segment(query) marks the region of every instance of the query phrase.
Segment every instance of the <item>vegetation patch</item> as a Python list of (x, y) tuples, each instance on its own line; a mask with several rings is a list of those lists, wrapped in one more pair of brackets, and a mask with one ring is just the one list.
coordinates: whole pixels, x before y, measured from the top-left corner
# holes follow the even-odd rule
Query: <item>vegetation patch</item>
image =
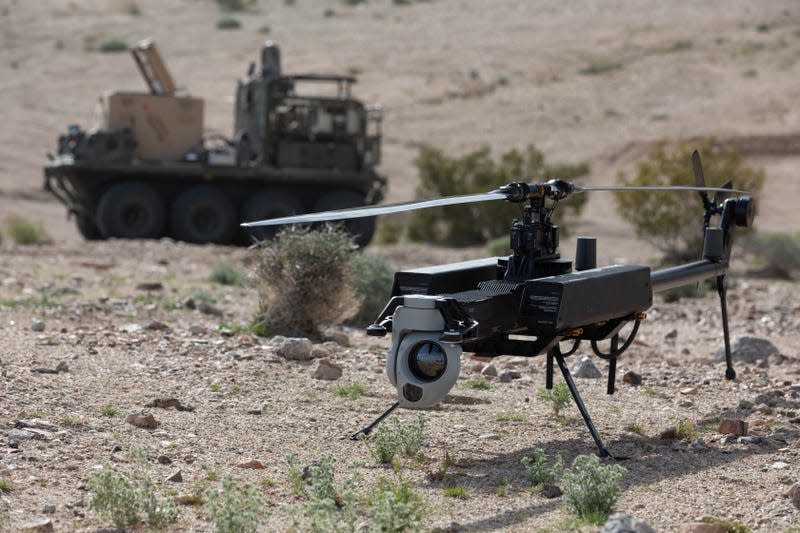
[(620, 482), (627, 470), (618, 464), (603, 465), (597, 456), (581, 455), (574, 459), (571, 470), (566, 470), (562, 475), (562, 500), (565, 512), (591, 524), (602, 525), (607, 520), (620, 493)]
[(221, 490), (209, 489), (205, 492), (206, 503), (204, 507), (217, 533), (253, 533), (258, 531), (258, 525), (268, 516), (263, 513), (265, 502), (258, 489), (249, 484), (236, 482), (233, 478), (227, 476), (223, 479)]

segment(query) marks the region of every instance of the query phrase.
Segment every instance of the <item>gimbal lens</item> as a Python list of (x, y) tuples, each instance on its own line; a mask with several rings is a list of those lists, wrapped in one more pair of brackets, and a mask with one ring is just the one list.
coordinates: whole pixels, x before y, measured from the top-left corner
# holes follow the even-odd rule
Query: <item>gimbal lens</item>
[(442, 347), (437, 343), (426, 341), (418, 344), (411, 349), (409, 356), (409, 367), (411, 372), (414, 376), (422, 381), (434, 381), (439, 378), (444, 374), (447, 364), (447, 357)]

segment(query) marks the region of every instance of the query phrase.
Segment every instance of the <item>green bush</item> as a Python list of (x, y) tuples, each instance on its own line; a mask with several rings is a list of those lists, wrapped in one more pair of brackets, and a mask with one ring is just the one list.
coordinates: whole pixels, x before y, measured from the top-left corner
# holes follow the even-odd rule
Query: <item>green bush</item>
[(361, 303), (356, 314), (348, 320), (348, 323), (359, 326), (371, 324), (383, 309), (387, 302), (391, 293), (395, 270), (384, 258), (360, 253), (353, 255), (350, 264), (353, 282)]
[(357, 312), (358, 300), (350, 263), (356, 248), (349, 234), (343, 230), (328, 226), (316, 231), (292, 226), (279, 232), (274, 240), (263, 242), (259, 250), (260, 255), (257, 271), (257, 283), (259, 288), (260, 308), (254, 322), (266, 331), (291, 336), (305, 336), (318, 337), (321, 329), (339, 324)]
[(764, 273), (771, 276), (787, 279), (791, 277), (791, 273), (796, 270), (800, 270), (800, 238), (780, 233), (773, 233), (761, 234), (755, 233), (746, 236), (743, 243), (745, 250), (752, 254), (757, 261), (764, 266)]
[(100, 52), (107, 53), (112, 53), (127, 52), (130, 48), (126, 41), (122, 39), (114, 37), (116, 38), (111, 38), (101, 43), (98, 49)]
[(560, 382), (555, 384), (554, 384), (552, 389), (541, 388), (537, 392), (537, 398), (538, 400), (548, 404), (552, 408), (554, 416), (559, 417), (561, 410), (567, 407), (571, 400), (571, 395), (569, 389), (565, 383)]
[(105, 465), (100, 469), (89, 474), (86, 487), (92, 495), (89, 504), (89, 509), (96, 512), (102, 517), (109, 520), (119, 529), (145, 522), (153, 528), (163, 528), (177, 519), (178, 511), (173, 500), (169, 498), (157, 498), (155, 486), (150, 478), (146, 463), (146, 450), (134, 447), (131, 452), (137, 462), (131, 479)]
[(40, 244), (48, 239), (41, 223), (36, 224), (29, 220), (21, 217), (13, 216), (7, 220), (7, 231), (12, 240), (19, 245), (31, 245)]
[[(428, 198), (488, 192), (508, 183), (516, 181), (546, 181), (552, 178), (570, 180), (588, 174), (587, 164), (565, 165), (547, 165), (541, 152), (531, 145), (524, 152), (514, 149), (502, 155), (498, 163), (493, 160), (487, 146), (457, 158), (451, 158), (440, 150), (430, 147), (422, 147), (415, 161), (420, 177), (420, 185), (417, 190), (417, 198)], [(477, 244), (508, 234), (511, 222), (515, 218), (520, 218), (520, 206), (498, 201), (491, 201), (415, 211), (411, 213), (408, 228), (408, 235), (411, 240), (434, 242), (456, 246)], [(586, 200), (586, 195), (573, 195), (553, 216), (557, 224), (567, 216), (578, 216)]]
[(222, 30), (228, 30), (237, 29), (241, 28), (241, 22), (237, 19), (233, 17), (226, 17), (219, 20), (216, 25), (216, 28)]
[(259, 491), (250, 484), (241, 484), (226, 476), (222, 482), (222, 491), (210, 489), (205, 491), (206, 501), (205, 508), (218, 533), (246, 533), (258, 531), (258, 527), (263, 518), (262, 511), (265, 502)]
[(223, 285), (234, 286), (241, 286), (245, 284), (247, 280), (247, 273), (240, 268), (229, 264), (219, 264), (214, 267), (209, 278), (210, 281)]
[[(678, 192), (620, 191), (614, 194), (620, 215), (634, 226), (637, 235), (651, 243), (664, 254), (667, 262), (677, 262), (696, 259), (701, 250), (703, 213), (702, 204), (696, 193)], [(647, 158), (639, 162), (635, 175), (629, 177), (621, 172), (618, 177), (620, 184), (634, 186), (695, 185), (691, 156), (694, 146), (684, 145), (670, 149), (664, 141), (653, 149)], [(737, 148), (717, 146), (712, 138), (699, 143), (698, 150), (703, 161), (706, 184), (710, 186), (720, 186), (728, 180), (732, 180), (734, 188), (747, 191), (757, 200), (763, 186), (765, 176), (763, 171), (746, 166)]]
[(407, 456), (415, 456), (421, 448), (426, 418), (420, 414), (416, 420), (406, 423), (402, 423), (396, 418), (380, 426), (368, 441), (371, 453), (379, 463), (388, 464), (392, 463), (396, 456), (401, 453)]
[(291, 456), (288, 460), (295, 473), (289, 476), (295, 478), (294, 484), (302, 485), (294, 492), (306, 498), (305, 502), (289, 507), (294, 531), (308, 531), (316, 533), (323, 533), (341, 531), (357, 531), (356, 523), (362, 518), (363, 512), (353, 488), (359, 477), (358, 467), (351, 469), (351, 475), (340, 482), (336, 480), (334, 472), (335, 459), (331, 454), (324, 454), (318, 462), (308, 468), (306, 479), (296, 473), (300, 471), (296, 466), (296, 456)]
[(561, 454), (557, 455), (556, 459), (552, 466), (547, 467), (545, 455), (542, 449), (537, 448), (531, 455), (525, 457), (521, 460), (521, 464), (525, 467), (526, 475), (530, 483), (534, 486), (552, 482), (558, 478), (563, 470), (563, 460)]
[(369, 387), (361, 383), (355, 382), (339, 386), (335, 389), (336, 395), (347, 398), (351, 400), (356, 400), (370, 390)]
[(423, 497), (414, 490), (409, 483), (402, 481), (394, 483), (384, 478), (380, 478), (377, 489), (368, 497), (369, 506), (368, 512), (372, 522), (369, 528), (369, 533), (398, 532), (412, 532), (421, 530), (425, 514), (425, 503)]
[(619, 483), (626, 471), (622, 466), (614, 464), (606, 466), (602, 464), (597, 456), (580, 455), (575, 458), (572, 464), (572, 470), (565, 471), (562, 475), (562, 501), (566, 512), (584, 521), (594, 524), (601, 525), (606, 521), (616, 502), (620, 491)]

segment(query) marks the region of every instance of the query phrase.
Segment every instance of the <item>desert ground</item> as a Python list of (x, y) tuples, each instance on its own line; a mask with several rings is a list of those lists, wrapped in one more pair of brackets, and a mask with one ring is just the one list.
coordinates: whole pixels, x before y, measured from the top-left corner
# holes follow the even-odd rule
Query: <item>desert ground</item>
[[(558, 501), (531, 490), (519, 461), (539, 447), (550, 457), (562, 452), (566, 461), (595, 449), (582, 423), (559, 423), (535, 394), (544, 384), (544, 361), (499, 358), (494, 368), (517, 376), (509, 383), (490, 377), (488, 391), (469, 388), (486, 363), (462, 356), (462, 376), (445, 403), (428, 414), (421, 459), (404, 461), (394, 470), (377, 465), (365, 443), (346, 439), (390, 405), (397, 394), (382, 374), (388, 340), (367, 338), (359, 328), (338, 328), (317, 350), (344, 368), (336, 382), (311, 378), (315, 362), (288, 361), (278, 354), (279, 341), (244, 331), (259, 303), (253, 286), (223, 286), (207, 280), (220, 263), (253, 269), (253, 250), (160, 241), (84, 242), (60, 204), (42, 189), (42, 164), (69, 123), (90, 127), (97, 95), (108, 88), (145, 90), (129, 55), (98, 53), (97, 44), (114, 36), (130, 43), (153, 36), (178, 83), (205, 100), (207, 130), (231, 134), (234, 86), (267, 38), (280, 43), (285, 72), (360, 72), (355, 95), (385, 108), (382, 173), (390, 179), (389, 202), (413, 199), (418, 178), (413, 161), (421, 144), (431, 144), (455, 155), (489, 145), (495, 154), (534, 143), (553, 162), (588, 162), (591, 184), (613, 184), (619, 172), (630, 172), (654, 141), (713, 137), (739, 140), (747, 164), (765, 169), (767, 177), (756, 221), (757, 232), (798, 233), (800, 113), (800, 7), (792, 1), (746, 2), (435, 0), (400, 6), (388, 0), (372, 0), (353, 7), (332, 0), (258, 1), (237, 16), (243, 28), (223, 32), (214, 25), (224, 15), (212, 0), (38, 0), (0, 1), (0, 225), (14, 215), (40, 222), (50, 238), (46, 244), (18, 246), (6, 235), (0, 247), (0, 448), (0, 530), (18, 531), (37, 523), (56, 531), (102, 531), (111, 525), (88, 509), (87, 475), (105, 463), (127, 474), (133, 469), (132, 446), (148, 446), (150, 473), (163, 496), (187, 495), (218, 487), (226, 475), (259, 487), (270, 513), (263, 531), (285, 531), (298, 500), (288, 479), (286, 457), (294, 452), (303, 466), (333, 453), (341, 477), (354, 461), (365, 463), (355, 490), (369, 493), (381, 477), (407, 479), (427, 503), (423, 530), (478, 531), (555, 531), (574, 528)], [(800, 479), (800, 289), (796, 282), (756, 279), (747, 274), (756, 258), (736, 256), (729, 291), (732, 336), (749, 334), (772, 341), (778, 352), (754, 362), (736, 362), (737, 380), (728, 382), (714, 354), (722, 339), (717, 294), (671, 303), (657, 297), (638, 338), (619, 365), (644, 377), (640, 388), (619, 382), (615, 396), (605, 395), (605, 380), (577, 379), (603, 439), (614, 453), (629, 456), (616, 509), (638, 516), (659, 531), (674, 531), (705, 516), (737, 521), (756, 531), (797, 531), (800, 513), (786, 494)], [(609, 196), (594, 194), (573, 233), (597, 235), (600, 265), (621, 260), (648, 264), (658, 253), (618, 216)], [(402, 244), (368, 248), (403, 268), (483, 256), (485, 248), (454, 249)], [(179, 505), (180, 515), (169, 531), (212, 531), (202, 506)], [(720, 418), (745, 419), (750, 439), (725, 437), (716, 430)], [(700, 430), (692, 439), (661, 439), (663, 431), (688, 419)], [(126, 422), (126, 413), (150, 411), (159, 427), (147, 430)], [(350, 383), (366, 384), (366, 395), (353, 400), (337, 395), (337, 386)], [(145, 407), (172, 397), (193, 411)], [(448, 497), (443, 490), (454, 483), (467, 489), (464, 498)], [(616, 65), (594, 75), (580, 73), (593, 65)], [(165, 481), (180, 470), (183, 482)]]

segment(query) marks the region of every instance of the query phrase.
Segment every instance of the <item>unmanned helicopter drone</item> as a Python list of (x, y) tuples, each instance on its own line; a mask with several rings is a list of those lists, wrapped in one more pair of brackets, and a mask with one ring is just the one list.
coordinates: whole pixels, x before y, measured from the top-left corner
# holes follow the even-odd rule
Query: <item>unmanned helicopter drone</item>
[[(607, 393), (614, 394), (617, 358), (630, 347), (655, 293), (714, 277), (720, 299), (727, 379), (735, 379), (731, 357), (726, 298), (726, 281), (735, 227), (751, 227), (754, 217), (754, 201), (746, 194), (733, 199), (725, 196), (746, 191), (733, 190), (730, 181), (721, 187), (706, 187), (699, 155), (696, 151), (691, 155), (697, 186), (582, 186), (556, 179), (541, 183), (511, 183), (488, 193), (302, 215), (245, 223), (249, 226), (323, 222), (419, 209), (502, 199), (522, 205), (522, 219), (512, 221), (510, 236), (511, 255), (395, 272), (390, 301), (367, 331), (370, 336), (393, 336), (386, 363), (387, 378), (398, 391), (398, 400), (372, 424), (352, 436), (366, 435), (397, 407), (424, 409), (437, 405), (455, 384), (459, 374), (461, 352), (471, 352), (490, 357), (509, 355), (528, 357), (546, 354), (546, 389), (553, 386), (554, 365), (557, 364), (602, 458), (611, 455), (601, 440), (564, 360), (576, 352), (582, 341), (588, 341), (594, 354), (609, 361)], [(578, 237), (575, 262), (559, 257), (559, 228), (550, 221), (557, 204), (572, 194), (608, 190), (699, 191), (704, 208), (702, 260), (652, 272), (648, 266), (618, 265), (597, 267), (595, 239)], [(610, 339), (610, 348), (604, 353), (597, 342)], [(624, 339), (620, 332), (630, 324), (632, 328)], [(567, 352), (560, 349), (563, 342), (573, 343)], [(719, 215), (718, 226), (711, 226), (712, 217)]]

